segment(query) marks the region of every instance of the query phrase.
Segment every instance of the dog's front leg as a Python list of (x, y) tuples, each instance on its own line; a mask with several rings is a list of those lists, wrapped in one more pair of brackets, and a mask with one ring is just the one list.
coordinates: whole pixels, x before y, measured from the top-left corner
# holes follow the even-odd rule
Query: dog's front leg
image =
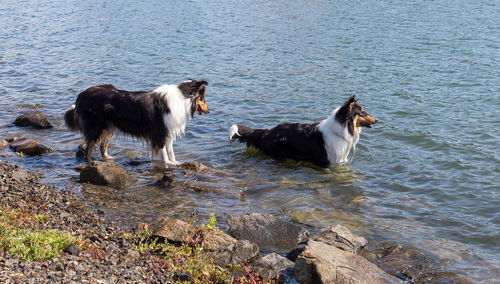
[(167, 150), (168, 157), (171, 163), (172, 162), (175, 166), (179, 165), (180, 163), (176, 161), (173, 149), (173, 138), (169, 138), (171, 137), (167, 138), (166, 145), (168, 147)]
[(161, 150), (160, 152), (162, 157), (163, 162), (166, 168), (168, 168), (168, 166), (174, 166), (178, 165), (176, 163), (171, 161), (169, 158), (167, 151), (167, 145), (165, 145)]

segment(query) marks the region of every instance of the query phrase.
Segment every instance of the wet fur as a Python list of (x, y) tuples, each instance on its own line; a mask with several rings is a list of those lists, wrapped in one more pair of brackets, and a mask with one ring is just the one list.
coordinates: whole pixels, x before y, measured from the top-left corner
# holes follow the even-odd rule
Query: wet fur
[(107, 153), (108, 144), (115, 131), (147, 141), (151, 144), (152, 155), (160, 150), (165, 166), (178, 164), (173, 151), (173, 141), (184, 132), (186, 121), (196, 113), (200, 114), (209, 112), (205, 102), (205, 91), (206, 81), (197, 81), (192, 79), (173, 85), (163, 85), (152, 91), (148, 92), (141, 91), (133, 92), (119, 90), (112, 85), (103, 85), (91, 87), (79, 94), (75, 104), (65, 114), (65, 123), (71, 131), (80, 131), (84, 135), (85, 143), (86, 160), (90, 162), (95, 143), (99, 143), (103, 160), (111, 158)]
[(292, 159), (312, 162), (322, 167), (328, 167), (332, 164), (346, 162), (351, 148), (354, 148), (359, 140), (362, 127), (369, 127), (378, 121), (375, 118), (366, 113), (362, 107), (357, 103), (355, 96), (351, 96), (343, 105), (336, 108), (328, 118), (319, 123), (306, 124), (298, 123), (287, 123), (281, 124), (271, 129), (252, 129), (248, 127), (239, 125), (233, 125), (230, 129), (230, 140), (236, 140), (241, 143), (245, 142), (248, 146), (258, 148), (261, 152), (279, 159), (292, 158)]

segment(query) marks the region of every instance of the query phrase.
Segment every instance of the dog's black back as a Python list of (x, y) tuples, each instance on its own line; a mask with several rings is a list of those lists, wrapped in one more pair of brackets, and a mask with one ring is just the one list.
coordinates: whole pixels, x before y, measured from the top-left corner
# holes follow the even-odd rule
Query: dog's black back
[(153, 147), (161, 147), (165, 142), (165, 137), (168, 131), (162, 117), (170, 112), (166, 102), (160, 95), (149, 92), (130, 92), (116, 89), (113, 85), (101, 85), (90, 88), (79, 94), (76, 103), (81, 129), (87, 140), (98, 140), (104, 130), (116, 128), (122, 132), (133, 137), (146, 139), (151, 141)]
[(309, 161), (316, 163), (320, 166), (325, 167), (329, 165), (328, 157), (324, 145), (323, 135), (318, 130), (318, 123), (311, 124), (293, 123), (283, 123), (271, 129), (252, 129), (244, 126), (238, 125), (239, 136), (234, 137), (242, 142), (247, 142), (247, 146), (255, 147), (264, 153), (279, 159), (291, 158), (296, 160)]

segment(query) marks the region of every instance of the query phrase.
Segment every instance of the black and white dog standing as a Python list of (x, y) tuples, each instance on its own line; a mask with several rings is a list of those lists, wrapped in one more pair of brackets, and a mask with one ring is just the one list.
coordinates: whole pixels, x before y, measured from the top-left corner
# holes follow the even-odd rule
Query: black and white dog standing
[(229, 140), (237, 139), (240, 143), (246, 142), (247, 146), (255, 147), (265, 154), (272, 156), (278, 159), (292, 158), (296, 160), (309, 161), (323, 167), (328, 167), (333, 164), (346, 162), (351, 148), (355, 148), (356, 144), (358, 143), (362, 127), (370, 128), (377, 120), (366, 112), (357, 102), (356, 97), (352, 95), (343, 105), (336, 108), (328, 118), (319, 123), (308, 124), (296, 123), (287, 123), (281, 124), (271, 129), (252, 129), (248, 127), (239, 125), (233, 125), (230, 129)]
[(173, 149), (173, 141), (184, 132), (186, 123), (195, 113), (202, 114), (210, 113), (205, 102), (205, 87), (209, 83), (190, 79), (174, 85), (163, 85), (152, 91), (148, 92), (141, 91), (131, 92), (117, 89), (112, 85), (101, 85), (91, 87), (79, 94), (75, 104), (65, 114), (65, 123), (71, 131), (79, 131), (83, 134), (85, 141), (84, 149), (89, 163), (96, 143), (100, 143), (100, 149), (103, 160), (112, 158), (107, 154), (108, 144), (114, 132), (118, 131), (126, 135), (145, 140), (151, 144), (152, 155), (160, 151), (165, 166), (180, 164), (176, 161)]

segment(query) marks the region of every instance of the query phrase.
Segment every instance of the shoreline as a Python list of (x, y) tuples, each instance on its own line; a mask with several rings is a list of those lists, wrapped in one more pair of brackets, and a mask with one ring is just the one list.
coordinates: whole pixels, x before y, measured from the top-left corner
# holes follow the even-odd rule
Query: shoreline
[[(168, 269), (165, 265), (167, 257), (156, 252), (157, 247), (151, 245), (142, 228), (128, 230), (111, 221), (99, 216), (96, 208), (89, 207), (82, 198), (70, 191), (57, 191), (54, 187), (38, 182), (38, 175), (22, 170), (18, 165), (11, 165), (0, 160), (0, 219), (5, 226), (0, 232), (4, 237), (8, 235), (7, 228), (13, 227), (26, 233), (56, 231), (67, 234), (72, 241), (53, 257), (36, 259), (38, 255), (34, 255), (35, 259), (25, 260), (30, 254), (17, 254), (9, 251), (9, 243), (0, 237), (0, 282), (4, 283), (33, 282), (37, 283), (62, 282), (115, 283), (119, 282), (136, 283), (168, 283), (186, 280), (195, 282), (214, 281), (251, 283), (240, 279), (254, 272), (245, 271), (243, 267), (230, 269), (217, 267), (202, 253), (186, 253), (187, 247), (167, 247), (174, 254), (169, 257), (179, 258), (178, 269)], [(204, 270), (202, 275), (195, 276), (187, 274), (181, 270), (190, 271), (188, 265), (183, 269), (183, 264), (194, 260), (198, 262), (196, 268)], [(45, 248), (55, 247), (55, 244), (45, 244)], [(257, 273), (252, 276), (258, 277)]]

